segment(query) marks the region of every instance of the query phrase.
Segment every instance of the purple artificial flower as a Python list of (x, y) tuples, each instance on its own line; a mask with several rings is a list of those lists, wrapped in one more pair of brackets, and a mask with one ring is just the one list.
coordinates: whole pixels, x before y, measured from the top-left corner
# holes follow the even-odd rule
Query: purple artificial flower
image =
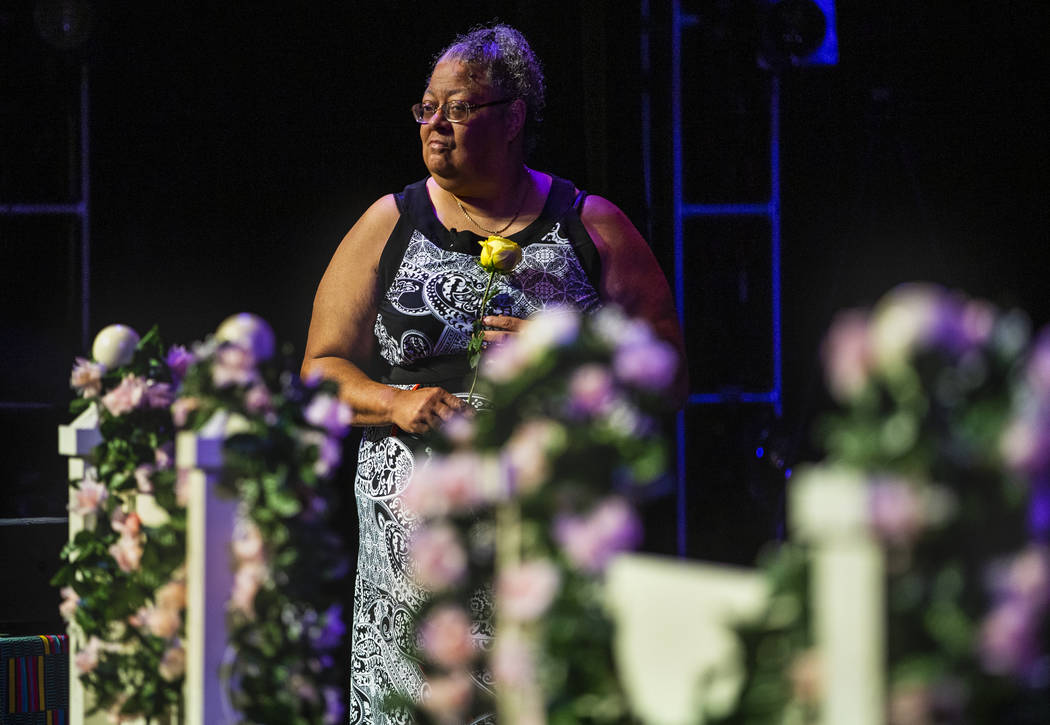
[(674, 381), (678, 366), (678, 356), (673, 346), (662, 340), (652, 338), (646, 341), (635, 342), (618, 347), (614, 354), (613, 367), (617, 377), (621, 380), (636, 387), (652, 391), (662, 391), (668, 389)]
[(219, 389), (233, 385), (248, 385), (258, 380), (258, 375), (255, 365), (255, 357), (251, 350), (232, 343), (228, 343), (221, 346), (216, 353), (212, 368), (212, 377), (214, 385)]
[(175, 385), (178, 386), (184, 378), (190, 366), (196, 362), (195, 356), (184, 347), (180, 345), (171, 347), (166, 357), (166, 363), (171, 373)]
[(598, 364), (587, 364), (578, 368), (571, 377), (568, 386), (569, 403), (568, 408), (570, 415), (579, 416), (595, 416), (605, 413), (613, 402), (616, 391), (613, 377), (608, 368)]
[(640, 543), (642, 536), (641, 524), (635, 512), (625, 499), (616, 496), (604, 499), (587, 516), (558, 516), (554, 525), (554, 537), (574, 566), (586, 572), (601, 573), (615, 554), (632, 549)]
[(304, 417), (311, 424), (325, 429), (332, 436), (342, 438), (348, 433), (352, 418), (352, 413), (349, 406), (334, 396), (322, 393), (315, 396), (304, 410)]
[(342, 605), (332, 604), (324, 613), (324, 626), (312, 640), (313, 647), (318, 650), (329, 650), (338, 646), (342, 641), (346, 633), (346, 629), (343, 619)]

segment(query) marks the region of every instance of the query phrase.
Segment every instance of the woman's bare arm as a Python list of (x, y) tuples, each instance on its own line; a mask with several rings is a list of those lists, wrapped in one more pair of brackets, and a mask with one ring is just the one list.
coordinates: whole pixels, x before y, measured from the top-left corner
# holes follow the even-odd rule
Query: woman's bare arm
[(599, 196), (590, 195), (585, 198), (580, 217), (597, 248), (602, 264), (600, 291), (603, 300), (619, 305), (627, 315), (647, 320), (657, 336), (673, 345), (679, 354), (679, 365), (671, 401), (676, 409), (684, 405), (689, 393), (688, 371), (682, 335), (669, 286), (648, 244), (623, 212), (609, 201)]
[(419, 433), (433, 428), (463, 406), (462, 401), (441, 388), (423, 388), (411, 391), (399, 390), (373, 380), (363, 370), (372, 355), (375, 342), (373, 332), (377, 311), (376, 305), (380, 293), (378, 267), (383, 248), (398, 219), (399, 214), (393, 196), (389, 194), (375, 202), (363, 215), (343, 239), (326, 270), (316, 293), (302, 370), (302, 376), (319, 375), (339, 383), (339, 396), (353, 409), (355, 425), (396, 425), (407, 432)]

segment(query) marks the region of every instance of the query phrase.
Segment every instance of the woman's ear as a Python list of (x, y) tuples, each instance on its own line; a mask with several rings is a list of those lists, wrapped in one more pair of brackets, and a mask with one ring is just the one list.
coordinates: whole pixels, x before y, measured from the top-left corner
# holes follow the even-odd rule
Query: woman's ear
[(521, 134), (525, 124), (527, 110), (525, 101), (521, 99), (516, 99), (509, 105), (506, 116), (507, 122), (506, 126), (507, 132), (507, 141), (512, 141)]

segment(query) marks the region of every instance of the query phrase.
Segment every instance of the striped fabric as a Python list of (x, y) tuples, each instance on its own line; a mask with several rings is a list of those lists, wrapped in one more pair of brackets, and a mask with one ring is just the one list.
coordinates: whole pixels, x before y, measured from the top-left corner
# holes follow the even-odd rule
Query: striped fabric
[(69, 666), (68, 641), (66, 635), (41, 635), (33, 637), (0, 638), (0, 725), (68, 725), (68, 688)]

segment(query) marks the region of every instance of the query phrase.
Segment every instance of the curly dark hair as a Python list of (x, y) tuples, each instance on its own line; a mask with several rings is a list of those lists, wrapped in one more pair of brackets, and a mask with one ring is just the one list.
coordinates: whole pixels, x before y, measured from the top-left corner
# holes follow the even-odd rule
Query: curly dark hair
[(538, 129), (545, 105), (545, 86), (542, 66), (521, 32), (505, 24), (495, 24), (490, 26), (476, 26), (464, 34), (457, 36), (454, 41), (435, 56), (433, 66), (443, 59), (458, 60), (475, 67), (481, 71), (485, 80), (506, 98), (523, 99), (527, 110), (524, 130), (524, 147), (526, 154), (533, 150), (538, 139)]

